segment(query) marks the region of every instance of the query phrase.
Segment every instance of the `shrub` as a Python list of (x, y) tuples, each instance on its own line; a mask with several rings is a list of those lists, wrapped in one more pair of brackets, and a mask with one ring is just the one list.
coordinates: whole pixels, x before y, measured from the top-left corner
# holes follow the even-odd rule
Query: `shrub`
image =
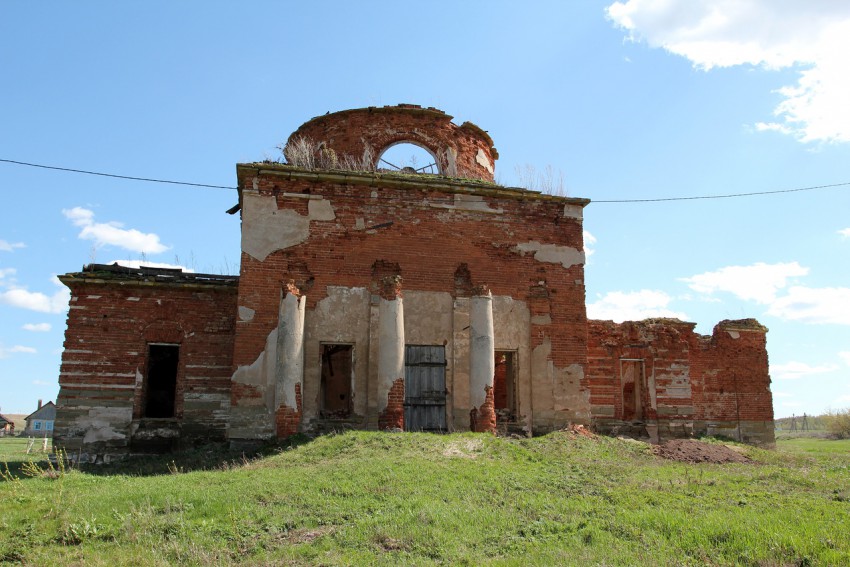
[(850, 408), (846, 408), (842, 410), (832, 411), (828, 412), (825, 417), (826, 418), (827, 430), (832, 434), (841, 439), (850, 438)]

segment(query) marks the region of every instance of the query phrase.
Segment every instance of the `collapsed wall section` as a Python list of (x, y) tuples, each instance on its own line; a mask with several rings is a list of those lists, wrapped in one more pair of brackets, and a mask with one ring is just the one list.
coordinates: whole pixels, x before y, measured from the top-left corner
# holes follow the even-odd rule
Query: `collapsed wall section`
[(137, 269), (92, 264), (79, 273), (66, 274), (58, 278), (72, 291), (59, 380), (55, 444), (84, 460), (99, 461), (127, 453), (170, 450), (201, 442), (225, 440), (229, 417), (231, 360), (236, 306), (236, 277), (183, 273), (179, 270)]
[(718, 324), (709, 338), (694, 333), (695, 324), (673, 319), (649, 319), (636, 322), (588, 321), (588, 365), (591, 409), (595, 426), (604, 432), (644, 435), (657, 439), (706, 435), (720, 435), (751, 443), (770, 445), (774, 442), (772, 421), (773, 415), (765, 338), (766, 329), (754, 320), (724, 321)]

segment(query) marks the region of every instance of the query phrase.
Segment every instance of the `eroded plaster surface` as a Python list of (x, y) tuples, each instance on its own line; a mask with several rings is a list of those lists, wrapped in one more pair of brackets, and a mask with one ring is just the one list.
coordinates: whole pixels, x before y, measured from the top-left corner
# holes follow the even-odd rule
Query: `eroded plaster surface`
[(494, 168), (492, 163), (488, 157), (483, 150), (479, 148), (476, 154), (475, 158), (477, 163), (486, 169), (490, 174), (494, 174)]
[(582, 219), (583, 217), (583, 207), (579, 205), (571, 204), (568, 203), (564, 205), (563, 215), (565, 218)]
[[(278, 329), (274, 328), (267, 337), (264, 350), (260, 353), (255, 361), (250, 365), (238, 367), (231, 378), (234, 383), (257, 387), (265, 396), (257, 401), (265, 406), (269, 412), (273, 411), (274, 390), (271, 386), (275, 379), (275, 363), (277, 359)], [(248, 405), (248, 400), (244, 399), (240, 401), (240, 405)]]
[(286, 406), (297, 410), (296, 384), (302, 384), (304, 367), (304, 354), (303, 350), (304, 332), (304, 319), (306, 300), (305, 296), (298, 297), (292, 293), (286, 293), (281, 301), (279, 311), (278, 339), (275, 382), (276, 386), (276, 406)]
[(303, 243), (309, 238), (309, 221), (328, 221), (336, 218), (330, 201), (322, 199), (311, 199), (308, 203), (308, 215), (304, 216), (291, 209), (278, 209), (276, 197), (272, 195), (260, 195), (243, 191), (242, 219), (243, 223), (242, 238), (242, 250), (257, 260), (262, 261), (271, 253)]
[(563, 267), (568, 268), (574, 265), (583, 265), (585, 262), (585, 255), (584, 251), (570, 247), (551, 244), (545, 244), (535, 241), (517, 244), (515, 250), (523, 254), (533, 252), (535, 260), (548, 263), (560, 263)]
[(395, 381), (404, 378), (404, 348), (405, 344), (403, 299), (401, 297), (391, 300), (379, 298), (379, 317), (378, 356), (378, 394), (377, 398), (379, 414), (386, 410), (388, 401), (387, 396)]
[(535, 420), (543, 424), (543, 420), (556, 423), (574, 419), (590, 419), (589, 390), (582, 388), (581, 383), (584, 377), (583, 365), (572, 364), (562, 368), (556, 367), (551, 359), (552, 341), (547, 337), (532, 350), (532, 386)]
[(72, 427), (84, 430), (83, 443), (88, 444), (124, 439), (129, 435), (127, 429), (132, 419), (132, 408), (91, 408), (85, 416), (79, 417), (75, 420)]
[(303, 410), (304, 419), (313, 419), (318, 416), (321, 379), (321, 357), (321, 344), (353, 344), (354, 372), (352, 388), (352, 410), (357, 415), (367, 415), (367, 401), (366, 390), (369, 352), (370, 291), (361, 287), (327, 286), (327, 296), (319, 301), (314, 309), (308, 311), (305, 316), (305, 358)]
[(473, 407), (480, 408), (485, 402), (487, 386), (492, 388), (495, 371), (495, 349), (493, 320), (492, 297), (488, 291), (487, 295), (476, 296), (471, 298), (470, 309), (470, 402)]

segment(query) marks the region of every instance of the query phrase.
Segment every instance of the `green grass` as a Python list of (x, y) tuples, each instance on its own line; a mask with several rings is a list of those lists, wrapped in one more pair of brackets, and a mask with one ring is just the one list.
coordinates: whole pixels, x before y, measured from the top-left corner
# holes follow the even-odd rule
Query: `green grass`
[[(512, 440), (480, 434), (427, 435), (354, 432), (319, 438), (251, 462), (232, 461), (234, 456), (211, 448), (171, 462), (166, 458), (147, 459), (143, 475), (115, 474), (132, 470), (133, 464), (87, 472), (73, 471), (54, 479), (25, 477), (0, 483), (0, 561), (30, 564), (143, 565), (315, 564), (330, 565), (466, 564), (543, 565), (850, 565), (850, 461), (844, 444), (818, 446), (783, 441), (777, 451), (742, 449), (760, 464), (690, 465), (659, 460), (642, 444), (607, 438), (590, 439), (559, 433), (533, 439)], [(202, 458), (219, 469), (177, 473), (198, 468)], [(0, 457), (14, 453), (0, 439)]]

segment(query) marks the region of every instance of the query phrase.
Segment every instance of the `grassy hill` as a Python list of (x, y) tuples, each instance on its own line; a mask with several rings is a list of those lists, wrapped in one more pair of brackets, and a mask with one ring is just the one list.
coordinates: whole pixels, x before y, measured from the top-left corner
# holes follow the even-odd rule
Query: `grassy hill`
[[(777, 452), (734, 446), (757, 463), (739, 464), (688, 464), (660, 459), (644, 443), (561, 432), (533, 439), (505, 439), (482, 434), (431, 435), (354, 432), (319, 438), (253, 461), (226, 461), (230, 456), (210, 448), (171, 460), (157, 458), (94, 471), (26, 477), (21, 440), (0, 440), (0, 459), (10, 463), (0, 486), (0, 561), (30, 564), (141, 565), (319, 564), (324, 565), (472, 564), (543, 565), (850, 565), (850, 441), (799, 439), (785, 441)], [(194, 470), (203, 464), (216, 470)]]

